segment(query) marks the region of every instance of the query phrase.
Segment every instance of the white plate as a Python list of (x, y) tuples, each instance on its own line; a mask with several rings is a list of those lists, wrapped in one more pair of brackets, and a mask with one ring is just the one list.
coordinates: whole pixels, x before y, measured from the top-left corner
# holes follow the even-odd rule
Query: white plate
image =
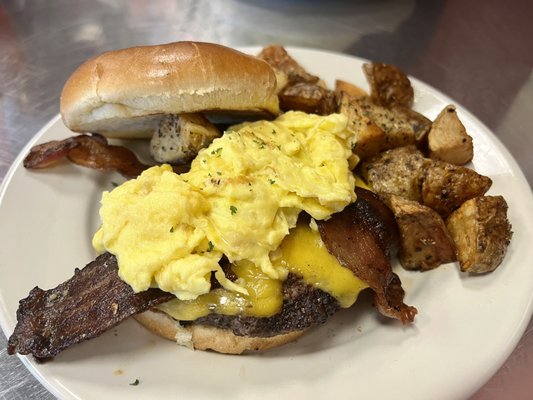
[[(420, 312), (414, 325), (405, 327), (394, 321), (384, 321), (371, 306), (367, 295), (352, 309), (338, 315), (297, 342), (263, 354), (240, 356), (229, 356), (185, 349), (152, 335), (130, 320), (94, 340), (73, 347), (47, 364), (36, 364), (32, 358), (21, 357), (28, 368), (56, 396), (67, 399), (179, 398), (194, 399), (231, 398), (235, 399), (324, 398), (371, 398), (442, 399), (465, 398), (487, 381), (508, 356), (523, 333), (532, 313), (533, 273), (530, 263), (533, 258), (532, 236), (533, 200), (529, 186), (513, 158), (490, 131), (462, 107), (458, 106), (459, 115), (474, 139), (475, 151), (474, 165), (476, 170), (491, 177), (494, 182), (489, 194), (503, 194), (507, 200), (514, 236), (503, 264), (494, 273), (477, 277), (462, 276), (454, 263), (426, 273), (409, 273), (397, 268), (407, 292), (406, 302), (416, 306)], [(71, 135), (57, 117), (40, 131), (17, 159), (4, 181), (0, 199), (0, 322), (7, 337), (14, 331), (18, 302), (36, 285), (48, 289), (71, 276), (74, 268), (83, 266), (95, 257), (89, 241), (97, 225), (100, 193), (119, 180), (119, 176), (99, 173), (65, 163), (57, 167), (39, 171), (26, 171), (20, 162), (31, 145)], [(290, 53), (312, 72), (325, 78), (329, 86), (338, 78), (367, 87), (361, 69), (362, 59), (314, 50), (291, 48)], [(453, 101), (427, 85), (413, 79), (416, 96), (416, 109), (433, 119), (443, 107)], [(137, 386), (129, 385), (137, 379), (141, 382)], [(246, 48), (253, 53), (259, 49)]]

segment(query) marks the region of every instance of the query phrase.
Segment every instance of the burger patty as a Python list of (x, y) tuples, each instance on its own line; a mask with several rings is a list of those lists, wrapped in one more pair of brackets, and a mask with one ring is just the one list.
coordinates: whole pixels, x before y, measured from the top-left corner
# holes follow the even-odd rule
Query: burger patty
[(231, 316), (216, 314), (210, 314), (191, 322), (181, 322), (182, 325), (198, 324), (212, 326), (218, 328), (231, 330), (236, 336), (265, 337), (270, 337), (308, 328), (325, 323), (328, 318), (338, 311), (340, 307), (336, 299), (325, 292), (306, 283), (300, 278), (291, 274), (283, 285), (283, 303), (281, 312), (269, 317)]

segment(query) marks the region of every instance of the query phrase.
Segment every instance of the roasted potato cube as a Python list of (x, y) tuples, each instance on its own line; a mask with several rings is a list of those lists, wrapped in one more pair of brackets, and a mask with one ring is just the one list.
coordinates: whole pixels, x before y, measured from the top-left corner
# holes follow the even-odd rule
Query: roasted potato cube
[(361, 98), (357, 100), (365, 116), (371, 120), (385, 132), (385, 142), (382, 147), (384, 149), (390, 149), (405, 146), (416, 143), (416, 139), (414, 127), (412, 126), (408, 117), (404, 114), (372, 103), (369, 98)]
[(276, 92), (278, 95), (282, 92), (284, 88), (288, 86), (289, 82), (289, 78), (287, 74), (285, 72), (275, 68), (273, 68), (276, 78)]
[(310, 74), (289, 55), (283, 46), (274, 44), (263, 48), (258, 55), (258, 57), (264, 60), (276, 70), (282, 71), (287, 76), (288, 84), (292, 84), (300, 82), (313, 83), (318, 83), (319, 79), (317, 76)]
[(360, 98), (369, 97), (365, 90), (353, 84), (346, 81), (337, 79), (335, 82), (335, 91), (339, 97), (343, 92), (356, 99)]
[(348, 119), (348, 128), (355, 134), (355, 143), (352, 151), (362, 159), (365, 159), (378, 153), (384, 149), (383, 146), (386, 142), (385, 137), (385, 132), (380, 128), (367, 117), (363, 113), (357, 101), (352, 96), (345, 92), (341, 92), (338, 96), (339, 103), (338, 112), (344, 114)]
[(422, 154), (414, 145), (384, 151), (362, 162), (360, 169), (360, 175), (371, 188), (379, 194), (393, 194), (416, 201), (435, 210), (441, 217), (445, 218), (460, 206), (466, 200), (483, 195), (490, 188), (492, 181), (487, 177), (479, 174), (472, 169), (426, 158)]
[(423, 170), (429, 160), (425, 159), (422, 153), (413, 146), (407, 146), (399, 148), (388, 150), (370, 158), (361, 164), (360, 175), (371, 188), (378, 194), (394, 194), (410, 200), (421, 201), (421, 178)]
[(206, 147), (216, 138), (221, 136), (221, 132), (200, 113), (178, 114), (169, 114), (162, 119), (157, 130), (153, 134), (150, 144), (150, 152), (155, 161), (176, 164), (184, 164), (190, 162), (198, 153), (202, 148)]
[(333, 92), (315, 84), (301, 82), (287, 87), (279, 94), (280, 106), (283, 110), (296, 110), (323, 115), (327, 115), (335, 112), (337, 108), (335, 97)]
[(464, 126), (460, 120), (453, 105), (448, 105), (443, 110), (436, 118), (428, 135), (428, 149), (430, 158), (441, 160), (457, 165), (464, 165), (473, 159), (473, 145), (472, 138), (468, 135)]
[(401, 245), (399, 255), (399, 261), (404, 268), (411, 270), (420, 270), (424, 271), (432, 269), (442, 264), (456, 260), (455, 246), (443, 220), (435, 211), (415, 201), (408, 200), (395, 195), (386, 195), (382, 197), (384, 201), (394, 213), (400, 232)]
[(413, 131), (415, 139), (415, 144), (421, 151), (425, 152), (427, 145), (427, 137), (430, 130), (432, 126), (432, 121), (421, 114), (417, 112), (412, 109), (404, 107), (396, 107), (392, 110), (409, 124)]
[(421, 203), (435, 210), (444, 218), (445, 218), (462, 205), (465, 201), (485, 194), (492, 184), (491, 179), (485, 176), (479, 174), (473, 170), (462, 166), (457, 166), (441, 161), (433, 161), (428, 164), (423, 172), (421, 193), (422, 197)]
[(414, 97), (414, 92), (408, 77), (400, 69), (393, 65), (381, 63), (363, 64), (363, 69), (371, 88), (371, 98), (373, 102), (388, 108), (392, 108), (398, 106), (412, 108)]
[(461, 207), (451, 214), (447, 220), (447, 227), (456, 245), (458, 258), (462, 272), (483, 273), (490, 272), (497, 268), (503, 260), (512, 236), (511, 225), (507, 218), (507, 204), (503, 196), (483, 196), (471, 199), (465, 202)]

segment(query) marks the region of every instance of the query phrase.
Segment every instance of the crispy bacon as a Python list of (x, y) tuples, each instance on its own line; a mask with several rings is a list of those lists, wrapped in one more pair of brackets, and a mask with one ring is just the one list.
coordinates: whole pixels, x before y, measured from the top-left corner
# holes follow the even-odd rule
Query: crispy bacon
[(97, 134), (90, 135), (80, 135), (68, 138), (61, 141), (52, 141), (34, 146), (24, 160), (24, 167), (31, 169), (45, 168), (57, 162), (65, 157), (75, 164), (99, 170), (115, 170), (127, 178), (132, 178), (137, 176), (149, 166), (144, 164), (139, 161), (134, 153), (125, 147), (108, 144), (106, 138)]
[(380, 313), (386, 316), (400, 320), (404, 323), (412, 322), (417, 312), (416, 308), (407, 305), (403, 303), (404, 294), (399, 277), (392, 270), (388, 259), (397, 254), (399, 239), (398, 229), (393, 214), (379, 199), (374, 193), (356, 187), (357, 201), (344, 209), (341, 213), (334, 214), (328, 221), (318, 221), (319, 230), (329, 252), (335, 256), (342, 265), (352, 270), (354, 274), (366, 283), (375, 293), (375, 302)]
[(116, 258), (109, 253), (105, 253), (82, 269), (76, 269), (73, 277), (53, 289), (45, 291), (35, 286), (26, 298), (21, 300), (17, 312), (17, 324), (13, 333), (9, 339), (7, 350), (9, 354), (31, 354), (39, 361), (45, 361), (52, 358), (71, 345), (96, 337), (136, 313), (141, 312), (174, 298), (172, 294), (156, 289), (151, 289), (135, 294), (130, 286), (119, 278)]
[(24, 158), (23, 163), (24, 167), (30, 169), (36, 169), (45, 168), (59, 161), (68, 155), (70, 150), (79, 145), (78, 143), (73, 137), (60, 141), (52, 141), (37, 145), (32, 147), (28, 155)]

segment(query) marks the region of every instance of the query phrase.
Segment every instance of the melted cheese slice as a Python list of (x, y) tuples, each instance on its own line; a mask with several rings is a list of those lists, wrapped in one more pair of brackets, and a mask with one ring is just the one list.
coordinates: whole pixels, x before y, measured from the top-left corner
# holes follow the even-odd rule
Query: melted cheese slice
[[(271, 257), (274, 265), (284, 267), (290, 272), (301, 277), (308, 283), (328, 293), (337, 299), (342, 307), (346, 308), (351, 306), (356, 300), (361, 290), (368, 286), (347, 269), (341, 266), (335, 257), (328, 252), (317, 230), (304, 223), (299, 222), (282, 243), (279, 249)], [(240, 314), (248, 316), (261, 317), (271, 316), (279, 312), (283, 303), (282, 280), (273, 279), (249, 262), (242, 262), (233, 265), (232, 269), (238, 277), (237, 282), (247, 289), (248, 295), (242, 294), (221, 289), (216, 289), (194, 300), (184, 301), (176, 299), (161, 305), (157, 307), (178, 320), (194, 320), (213, 312), (225, 315), (233, 315)]]

